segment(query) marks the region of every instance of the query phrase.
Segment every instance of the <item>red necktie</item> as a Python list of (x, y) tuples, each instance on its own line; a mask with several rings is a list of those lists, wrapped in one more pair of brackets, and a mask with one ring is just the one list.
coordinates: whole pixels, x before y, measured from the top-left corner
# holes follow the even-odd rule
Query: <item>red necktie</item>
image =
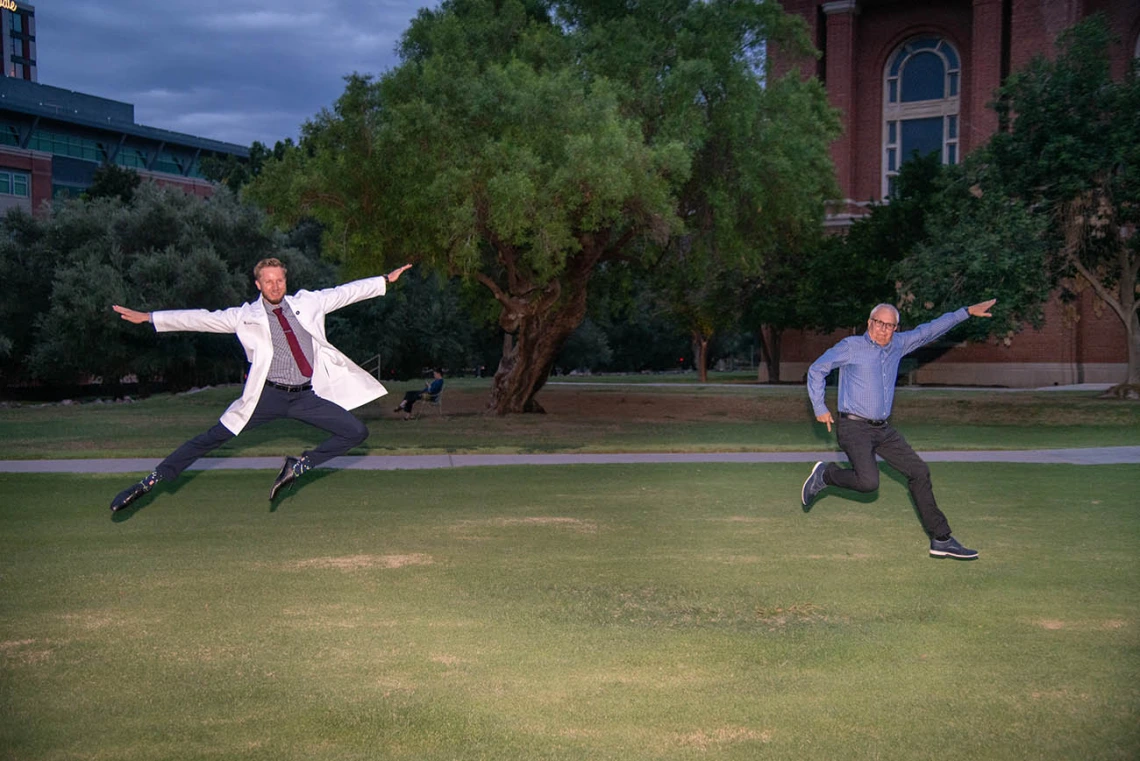
[(272, 310), (276, 316), (281, 326), (286, 338), (293, 356), (300, 371), (306, 377), (312, 377), (313, 371), (301, 348), (297, 338), (292, 328), (284, 315), (281, 307)]

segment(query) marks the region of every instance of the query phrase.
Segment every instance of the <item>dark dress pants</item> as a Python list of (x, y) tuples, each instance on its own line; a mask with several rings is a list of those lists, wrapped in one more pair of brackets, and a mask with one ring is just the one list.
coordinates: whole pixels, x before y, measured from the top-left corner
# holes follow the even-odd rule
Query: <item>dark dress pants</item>
[(907, 478), (909, 491), (914, 501), (924, 528), (931, 537), (951, 534), (947, 519), (938, 507), (934, 498), (929, 467), (898, 432), (888, 424), (874, 426), (867, 422), (841, 418), (836, 421), (838, 442), (853, 467), (845, 468), (835, 463), (829, 463), (824, 470), (824, 480), (827, 484), (862, 492), (871, 492), (879, 487), (879, 475), (876, 454)]
[(406, 392), (403, 402), (404, 402), (404, 411), (410, 414), (415, 403), (420, 400), (425, 391), (421, 390), (419, 391), (410, 391)]
[[(266, 386), (250, 419), (243, 430), (248, 430), (277, 419), (287, 418), (297, 420), (327, 431), (332, 435), (313, 449), (303, 453), (314, 467), (343, 454), (364, 441), (369, 433), (367, 427), (350, 412), (336, 404), (317, 396), (313, 391), (290, 392)], [(228, 442), (235, 435), (219, 422), (202, 434), (186, 442), (162, 461), (156, 470), (163, 480), (173, 480), (196, 460)]]

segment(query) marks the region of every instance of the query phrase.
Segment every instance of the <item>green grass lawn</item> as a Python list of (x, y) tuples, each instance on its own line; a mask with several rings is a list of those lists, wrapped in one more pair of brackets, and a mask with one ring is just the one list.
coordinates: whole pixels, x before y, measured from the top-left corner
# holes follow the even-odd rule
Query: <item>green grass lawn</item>
[(974, 563), (932, 559), (902, 484), (887, 476), (877, 497), (823, 496), (808, 515), (797, 504), (806, 465), (685, 465), (518, 467), (389, 472), (317, 471), (271, 511), (265, 500), (270, 472), (191, 472), (174, 485), (163, 484), (124, 520), (113, 520), (105, 505), (124, 484), (122, 475), (0, 475), (0, 759), (410, 759), (622, 759), (1120, 759), (1140, 758), (1140, 511), (1140, 470), (1135, 466), (1092, 467), (934, 463), (935, 489), (959, 537), (982, 554)]
[[(431, 410), (417, 421), (405, 422), (391, 411), (404, 390), (417, 384), (390, 384), (391, 395), (356, 411), (371, 429), (371, 436), (354, 454), (486, 453), (836, 450), (835, 437), (814, 421), (803, 387), (762, 387), (733, 384), (697, 388), (682, 384), (669, 387), (560, 385), (547, 387), (538, 395), (548, 414), (497, 417), (485, 415), (489, 380), (459, 379), (448, 382), (442, 419)], [(893, 421), (917, 449), (1021, 449), (1140, 445), (1140, 403), (1100, 398), (1093, 392), (1023, 392), (920, 390), (902, 388), (897, 394)], [(135, 403), (31, 406), (0, 409), (0, 459), (115, 457), (162, 457), (187, 439), (210, 427), (241, 390), (232, 386), (184, 395), (158, 395)], [(292, 454), (315, 443), (322, 434), (300, 424), (279, 422), (245, 434), (217, 452), (215, 456), (255, 456)]]

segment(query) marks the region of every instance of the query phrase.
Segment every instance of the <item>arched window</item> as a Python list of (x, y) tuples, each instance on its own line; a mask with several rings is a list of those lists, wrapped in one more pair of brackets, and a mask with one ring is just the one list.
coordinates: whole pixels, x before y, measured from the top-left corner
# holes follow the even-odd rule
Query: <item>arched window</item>
[(948, 41), (937, 37), (918, 37), (905, 43), (889, 58), (884, 74), (884, 107), (882, 173), (882, 192), (884, 197), (891, 196), (900, 165), (917, 153), (922, 156), (937, 151), (943, 164), (956, 164), (959, 159), (959, 126), (958, 122), (961, 75), (959, 54)]

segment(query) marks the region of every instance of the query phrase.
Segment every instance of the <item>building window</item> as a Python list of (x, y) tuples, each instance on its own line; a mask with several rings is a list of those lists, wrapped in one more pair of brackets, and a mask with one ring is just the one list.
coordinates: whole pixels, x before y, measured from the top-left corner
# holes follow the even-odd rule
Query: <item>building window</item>
[(121, 166), (135, 168), (146, 169), (148, 164), (148, 154), (142, 149), (124, 146), (119, 151), (116, 157), (116, 163)]
[(28, 148), (52, 153), (56, 155), (66, 156), (101, 163), (105, 162), (107, 158), (107, 152), (103, 143), (92, 139), (48, 131), (40, 129), (33, 132), (29, 140)]
[(895, 180), (901, 164), (916, 155), (924, 156), (935, 151), (945, 165), (959, 162), (959, 131), (958, 116), (962, 76), (959, 54), (947, 40), (936, 37), (919, 37), (906, 42), (889, 58), (884, 75), (884, 109), (882, 171), (882, 195), (887, 198), (893, 193)]
[(24, 28), (23, 19), (23, 15), (19, 13), (10, 13), (10, 27), (13, 32), (22, 33)]
[(7, 170), (0, 170), (0, 195), (16, 196), (26, 198), (30, 196), (30, 176), (26, 173)]
[(181, 160), (168, 151), (163, 151), (157, 155), (153, 164), (152, 169), (159, 172), (182, 175), (184, 170)]

